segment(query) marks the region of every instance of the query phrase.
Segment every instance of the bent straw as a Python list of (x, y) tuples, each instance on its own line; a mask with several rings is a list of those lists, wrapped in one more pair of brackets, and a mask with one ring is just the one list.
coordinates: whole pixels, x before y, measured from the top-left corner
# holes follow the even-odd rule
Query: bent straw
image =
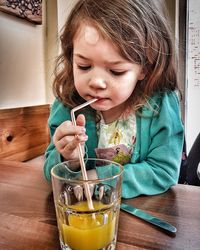
[[(82, 148), (80, 142), (78, 145), (78, 151), (79, 157), (81, 168), (82, 173), (83, 177), (83, 180), (88, 180), (85, 164), (84, 159)], [(71, 110), (71, 114), (72, 124), (76, 126), (75, 112), (93, 103), (99, 99), (95, 98), (94, 98), (76, 107)], [(89, 209), (92, 210), (94, 209), (91, 197), (90, 188), (89, 190), (89, 185), (87, 183), (84, 185), (86, 192), (86, 196), (88, 204)]]

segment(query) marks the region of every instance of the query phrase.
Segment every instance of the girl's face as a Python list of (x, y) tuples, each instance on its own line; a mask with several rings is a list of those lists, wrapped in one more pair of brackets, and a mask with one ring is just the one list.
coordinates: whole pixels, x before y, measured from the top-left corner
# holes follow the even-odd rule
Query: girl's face
[(92, 25), (82, 24), (74, 39), (73, 44), (74, 48), (73, 55), (73, 70), (75, 86), (80, 96), (88, 101), (96, 96), (99, 100), (91, 105), (95, 110), (100, 110), (106, 123), (116, 120), (122, 113), (126, 105), (128, 99), (134, 90), (138, 80), (142, 80), (145, 76), (142, 71), (142, 67), (127, 60), (122, 57), (117, 49), (111, 41), (102, 37), (102, 36)]

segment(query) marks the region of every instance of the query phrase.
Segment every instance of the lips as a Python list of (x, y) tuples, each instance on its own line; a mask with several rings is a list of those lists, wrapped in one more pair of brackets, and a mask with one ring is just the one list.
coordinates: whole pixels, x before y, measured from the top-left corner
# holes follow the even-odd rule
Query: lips
[(98, 106), (98, 104), (101, 105), (106, 105), (106, 102), (108, 105), (107, 101), (111, 100), (108, 98), (100, 98), (95, 102)]
[(95, 98), (99, 99), (98, 100), (98, 101), (102, 100), (106, 100), (109, 99), (109, 98), (97, 96), (95, 95), (87, 95), (89, 96), (85, 99), (89, 100)]

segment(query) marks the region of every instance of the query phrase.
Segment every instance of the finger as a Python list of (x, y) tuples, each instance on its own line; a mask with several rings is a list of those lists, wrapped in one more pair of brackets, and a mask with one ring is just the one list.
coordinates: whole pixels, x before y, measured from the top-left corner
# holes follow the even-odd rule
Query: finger
[(54, 145), (56, 141), (58, 141), (64, 137), (70, 135), (84, 134), (85, 132), (85, 128), (81, 126), (76, 126), (72, 125), (71, 121), (66, 121), (62, 123), (56, 130), (53, 138), (54, 142)]
[(54, 144), (57, 144), (55, 143), (61, 140), (61, 139), (69, 133), (70, 135), (70, 128), (72, 125), (71, 121), (66, 121), (61, 124), (60, 125), (60, 126), (56, 128), (53, 138)]
[(88, 138), (88, 136), (84, 134), (76, 136), (72, 139), (74, 140), (72, 140), (66, 144), (65, 145), (63, 150), (66, 152), (70, 152), (74, 151), (77, 147), (79, 143), (83, 144)]
[(85, 116), (82, 114), (80, 114), (77, 116), (76, 123), (78, 126), (83, 126), (84, 128), (86, 121), (85, 120)]
[[(80, 135), (73, 137), (75, 136), (66, 136), (62, 138), (58, 141), (54, 141), (56, 142), (54, 143), (56, 147), (59, 152), (64, 150), (68, 152), (68, 151), (73, 150), (77, 147), (77, 146), (79, 142), (82, 146), (88, 139), (88, 136), (86, 134), (82, 134)], [(74, 144), (74, 146), (66, 146), (70, 143)]]
[(78, 201), (82, 201), (83, 199), (83, 188), (79, 185), (78, 185), (74, 187), (74, 191), (75, 197), (76, 197)]
[(66, 136), (60, 139), (60, 140), (55, 143), (57, 144), (55, 144), (58, 150), (61, 150), (65, 148), (65, 146), (73, 140), (74, 140), (74, 136)]
[(99, 187), (99, 200), (102, 200), (104, 193), (104, 185), (103, 185)]

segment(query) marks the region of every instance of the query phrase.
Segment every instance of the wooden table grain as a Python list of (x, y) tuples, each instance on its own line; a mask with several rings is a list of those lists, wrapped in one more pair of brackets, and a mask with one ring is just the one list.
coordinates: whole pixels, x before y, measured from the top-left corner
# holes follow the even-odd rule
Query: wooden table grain
[[(51, 184), (47, 183), (43, 176), (43, 171), (41, 165), (0, 160), (0, 165), (0, 250), (55, 250), (60, 249), (59, 244), (58, 234)], [(178, 230), (176, 235), (170, 235), (160, 229), (122, 211), (120, 213), (118, 236), (117, 250), (146, 249), (161, 249), (165, 250), (170, 249), (185, 249), (200, 250), (200, 187), (184, 185), (177, 185), (165, 193), (157, 196), (144, 196), (124, 201), (144, 210), (173, 224)]]

